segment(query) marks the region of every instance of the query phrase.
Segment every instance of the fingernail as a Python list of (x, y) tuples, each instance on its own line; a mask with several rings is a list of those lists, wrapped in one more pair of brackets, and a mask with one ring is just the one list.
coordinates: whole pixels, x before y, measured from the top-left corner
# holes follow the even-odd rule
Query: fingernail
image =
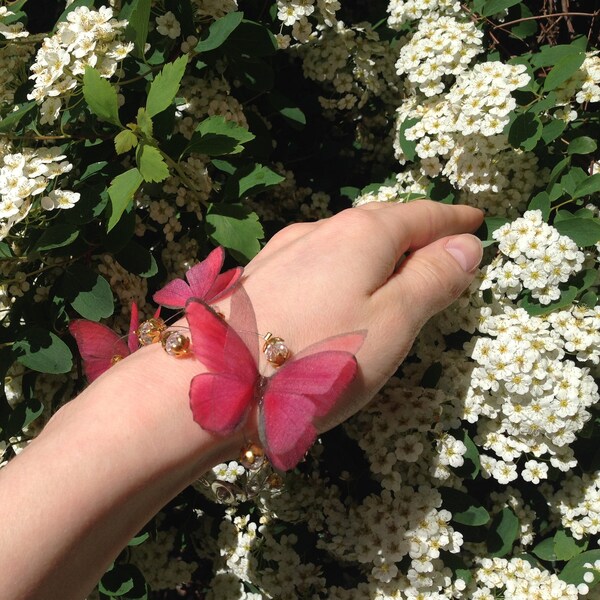
[(463, 234), (452, 238), (446, 243), (445, 248), (448, 253), (454, 258), (465, 272), (472, 272), (479, 264), (482, 257), (483, 249), (480, 240), (475, 236), (468, 234)]

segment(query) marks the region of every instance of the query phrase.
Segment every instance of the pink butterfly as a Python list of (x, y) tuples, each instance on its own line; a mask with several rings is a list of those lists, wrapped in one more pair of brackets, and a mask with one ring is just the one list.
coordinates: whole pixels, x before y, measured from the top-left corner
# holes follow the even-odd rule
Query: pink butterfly
[(193, 378), (190, 388), (190, 404), (194, 419), (205, 430), (220, 434), (230, 433), (243, 424), (255, 400), (259, 402), (259, 434), (266, 453), (274, 467), (281, 470), (291, 469), (301, 460), (318, 435), (313, 421), (332, 410), (342, 393), (354, 379), (357, 369), (355, 354), (362, 344), (365, 333), (359, 332), (331, 337), (310, 346), (289, 360), (270, 377), (262, 377), (258, 370), (258, 348), (256, 331), (254, 312), (244, 291), (240, 289), (232, 298), (231, 317), (245, 326), (236, 331), (204, 303), (193, 301), (187, 303), (186, 313), (194, 345), (194, 353), (209, 371)]
[(89, 383), (97, 378), (119, 360), (127, 356), (139, 348), (139, 344), (136, 332), (139, 325), (138, 307), (136, 303), (132, 303), (130, 325), (126, 343), (124, 337), (120, 336), (108, 327), (100, 323), (82, 319), (73, 320), (69, 324), (69, 330), (75, 339), (82, 357), (84, 370)]
[(183, 308), (189, 298), (198, 298), (210, 304), (230, 293), (242, 274), (243, 269), (239, 267), (229, 270), (220, 275), (226, 253), (222, 247), (217, 247), (209, 254), (205, 260), (188, 269), (185, 275), (187, 282), (182, 279), (176, 279), (168, 283), (160, 290), (154, 294), (153, 299), (155, 303), (171, 308)]

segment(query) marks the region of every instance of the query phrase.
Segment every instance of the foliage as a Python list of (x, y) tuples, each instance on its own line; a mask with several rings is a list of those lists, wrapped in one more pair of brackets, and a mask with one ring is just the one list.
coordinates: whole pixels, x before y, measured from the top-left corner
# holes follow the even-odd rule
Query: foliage
[[(600, 320), (598, 281), (600, 165), (600, 57), (597, 46), (600, 14), (582, 1), (470, 0), (460, 5), (449, 0), (323, 1), (81, 0), (58, 6), (55, 18), (35, 0), (16, 0), (0, 13), (0, 277), (0, 363), (4, 384), (0, 402), (0, 446), (5, 464), (38, 433), (52, 413), (84, 387), (81, 364), (67, 326), (72, 318), (100, 321), (125, 334), (132, 301), (149, 317), (152, 293), (219, 244), (227, 248), (229, 264), (249, 262), (269, 236), (289, 222), (325, 217), (353, 202), (410, 201), (419, 198), (478, 206), (486, 212), (485, 263), (471, 292), (425, 328), (404, 366), (371, 406), (345, 426), (325, 435), (301, 468), (287, 475), (282, 493), (248, 499), (239, 487), (237, 507), (217, 506), (201, 482), (168, 505), (114, 562), (93, 593), (100, 598), (165, 598), (173, 596), (219, 598), (407, 598), (576, 597), (600, 594), (597, 541), (600, 530), (599, 394)], [(237, 465), (220, 465), (206, 478), (234, 483)]]

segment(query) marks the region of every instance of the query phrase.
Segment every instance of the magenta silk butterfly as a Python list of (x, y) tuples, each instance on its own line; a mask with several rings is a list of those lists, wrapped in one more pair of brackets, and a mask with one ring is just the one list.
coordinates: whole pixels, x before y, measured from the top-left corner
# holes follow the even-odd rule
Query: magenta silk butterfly
[(194, 353), (209, 371), (193, 377), (190, 388), (190, 404), (194, 420), (205, 430), (219, 434), (231, 433), (242, 425), (255, 402), (259, 403), (259, 434), (266, 453), (274, 467), (283, 471), (295, 467), (318, 436), (314, 421), (330, 412), (357, 373), (357, 362), (355, 356), (365, 337), (364, 331), (331, 337), (310, 346), (287, 361), (271, 377), (263, 377), (258, 370), (258, 338), (256, 328), (254, 313), (244, 289), (239, 288), (231, 299), (231, 322), (236, 325), (237, 331), (205, 303), (194, 301), (187, 302), (186, 313), (193, 341)]
[(232, 292), (235, 285), (241, 276), (243, 269), (239, 267), (231, 269), (221, 274), (220, 273), (226, 253), (222, 247), (217, 247), (209, 254), (205, 260), (188, 269), (185, 275), (186, 281), (182, 279), (176, 279), (168, 283), (160, 290), (154, 294), (153, 299), (156, 303), (169, 308), (185, 308), (186, 301), (192, 298), (200, 299), (209, 304), (214, 302)]
[(75, 339), (82, 359), (85, 374), (90, 383), (96, 379), (120, 359), (124, 358), (139, 348), (139, 343), (136, 333), (139, 323), (138, 308), (136, 304), (132, 302), (129, 332), (125, 339), (103, 324), (87, 320), (79, 319), (74, 320), (69, 323), (69, 330)]

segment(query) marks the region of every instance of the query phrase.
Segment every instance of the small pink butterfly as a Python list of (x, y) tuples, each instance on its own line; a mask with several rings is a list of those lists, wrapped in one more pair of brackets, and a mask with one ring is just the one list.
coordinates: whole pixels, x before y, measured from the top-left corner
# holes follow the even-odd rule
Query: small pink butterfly
[(198, 298), (210, 304), (232, 292), (235, 285), (241, 276), (243, 271), (241, 267), (231, 269), (220, 275), (226, 253), (222, 247), (217, 247), (209, 254), (205, 260), (188, 269), (185, 275), (187, 282), (182, 279), (174, 279), (153, 295), (154, 302), (169, 308), (183, 308), (187, 300), (191, 298)]
[(83, 363), (84, 370), (89, 383), (97, 378), (119, 360), (127, 356), (139, 348), (139, 342), (136, 334), (139, 324), (138, 308), (136, 303), (132, 303), (130, 325), (126, 343), (124, 337), (120, 336), (108, 327), (100, 323), (82, 319), (77, 319), (70, 322), (68, 327), (70, 332), (76, 340)]
[(243, 424), (254, 402), (259, 401), (259, 434), (266, 453), (274, 467), (281, 470), (291, 469), (301, 460), (318, 435), (313, 421), (331, 411), (344, 391), (355, 377), (357, 370), (356, 354), (364, 339), (364, 331), (331, 337), (310, 346), (289, 360), (270, 377), (262, 377), (258, 370), (258, 347), (255, 334), (247, 333), (257, 330), (254, 314), (246, 293), (240, 288), (232, 298), (231, 318), (243, 323), (244, 329), (238, 328), (239, 334), (207, 305), (196, 301), (187, 302), (186, 312), (196, 355), (210, 372), (194, 376), (190, 388), (190, 404), (194, 419), (205, 430), (220, 434), (230, 433)]

